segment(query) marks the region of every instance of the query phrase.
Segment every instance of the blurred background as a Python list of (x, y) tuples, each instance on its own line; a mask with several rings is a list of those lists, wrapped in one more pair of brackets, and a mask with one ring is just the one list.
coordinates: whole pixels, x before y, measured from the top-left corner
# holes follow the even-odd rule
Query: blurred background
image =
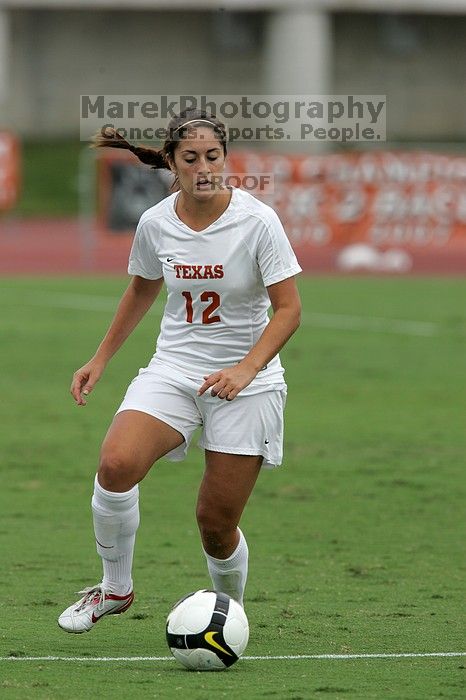
[(306, 271), (367, 271), (385, 274), (426, 273), (463, 273), (466, 269), (466, 161), (464, 147), (466, 132), (466, 0), (458, 0), (302, 0), (285, 4), (276, 0), (227, 0), (221, 4), (207, 0), (95, 0), (0, 0), (0, 273), (62, 270), (123, 272), (135, 222), (142, 211), (166, 194), (167, 182), (146, 168), (106, 155), (100, 164), (79, 138), (79, 95), (201, 95), (387, 95), (387, 141), (383, 143), (234, 143), (231, 149), (235, 171), (254, 169), (276, 172), (275, 193), (264, 198), (277, 209)]

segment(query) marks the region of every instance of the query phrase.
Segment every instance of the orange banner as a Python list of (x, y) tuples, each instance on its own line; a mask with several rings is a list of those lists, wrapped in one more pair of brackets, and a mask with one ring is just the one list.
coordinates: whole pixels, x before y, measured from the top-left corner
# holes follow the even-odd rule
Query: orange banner
[[(270, 205), (278, 212), (304, 271), (435, 272), (464, 274), (466, 270), (466, 156), (444, 155), (418, 151), (385, 151), (305, 156), (230, 150), (227, 161), (228, 172), (233, 181)], [(98, 228), (103, 234), (132, 235), (141, 213), (170, 193), (171, 174), (166, 171), (155, 171), (140, 166), (128, 152), (108, 151), (98, 156)], [(266, 188), (253, 186), (267, 182)]]
[(16, 138), (11, 133), (4, 131), (0, 131), (0, 212), (12, 208), (16, 203), (19, 196), (19, 185), (20, 181), (19, 170), (19, 144)]
[(466, 272), (466, 157), (434, 154), (426, 152), (374, 152), (307, 156), (267, 154), (234, 151), (229, 155), (228, 166), (231, 173), (274, 173), (274, 192), (263, 196), (258, 192), (252, 193), (271, 205), (279, 215), (304, 267), (350, 270), (360, 269), (402, 272), (415, 268), (427, 268), (437, 258), (437, 267)]

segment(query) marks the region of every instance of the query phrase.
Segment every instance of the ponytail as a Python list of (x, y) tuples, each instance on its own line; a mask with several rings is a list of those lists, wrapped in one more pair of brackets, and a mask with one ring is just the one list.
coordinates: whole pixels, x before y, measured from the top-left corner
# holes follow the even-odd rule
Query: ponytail
[(143, 163), (152, 166), (153, 169), (170, 168), (164, 155), (162, 150), (158, 150), (140, 146), (134, 146), (127, 141), (113, 128), (108, 127), (98, 132), (94, 137), (91, 147), (97, 148), (104, 147), (110, 147), (129, 150)]
[[(154, 169), (171, 169), (169, 163), (174, 160), (174, 156), (177, 145), (185, 136), (189, 127), (195, 124), (200, 125), (209, 124), (218, 140), (222, 144), (224, 157), (227, 153), (227, 133), (225, 125), (214, 116), (200, 110), (189, 109), (172, 118), (168, 125), (167, 136), (161, 149), (157, 149), (133, 145), (120, 135), (114, 127), (104, 127), (95, 135), (91, 146), (96, 148), (109, 147), (129, 150), (143, 163), (150, 166)], [(178, 184), (176, 175), (173, 187)]]

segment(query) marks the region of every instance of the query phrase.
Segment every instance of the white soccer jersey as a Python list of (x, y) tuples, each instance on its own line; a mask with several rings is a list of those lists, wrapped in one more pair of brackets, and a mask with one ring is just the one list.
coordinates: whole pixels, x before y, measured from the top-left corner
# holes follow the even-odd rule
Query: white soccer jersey
[[(233, 187), (230, 205), (217, 220), (200, 232), (194, 231), (180, 220), (175, 211), (176, 192), (145, 212), (139, 221), (129, 259), (128, 273), (150, 279), (164, 278), (168, 293), (154, 359), (180, 370), (187, 376), (203, 380), (203, 376), (240, 362), (257, 341), (269, 321), (267, 313), (270, 303), (266, 287), (297, 274), (301, 269), (275, 210), (244, 191)], [(283, 382), (283, 370), (278, 355), (257, 375), (246, 393), (263, 390), (264, 385)]]

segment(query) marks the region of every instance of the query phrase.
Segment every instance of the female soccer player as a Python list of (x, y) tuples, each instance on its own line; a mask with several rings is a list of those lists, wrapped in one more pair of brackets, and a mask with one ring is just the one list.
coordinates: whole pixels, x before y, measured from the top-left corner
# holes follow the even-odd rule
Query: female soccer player
[[(205, 471), (198, 494), (197, 521), (214, 590), (226, 592), (242, 604), (248, 566), (248, 546), (238, 523), (261, 468), (280, 465), (282, 457), (283, 417), (286, 389), (278, 353), (299, 325), (300, 303), (294, 277), (301, 270), (275, 211), (243, 190), (217, 186), (227, 152), (225, 127), (217, 118), (200, 111), (186, 111), (169, 122), (167, 137), (161, 151), (131, 145), (114, 132), (98, 139), (96, 145), (130, 149), (141, 161), (156, 168), (168, 168), (174, 173), (176, 191), (144, 213), (138, 223), (127, 270), (133, 276), (106, 334), (92, 359), (74, 373), (70, 392), (79, 406), (83, 406), (109, 361), (155, 301), (165, 281), (168, 294), (155, 353), (148, 366), (132, 381), (103, 442), (98, 473), (95, 478), (92, 508), (97, 551), (103, 562), (103, 582), (81, 591), (82, 597), (59, 616), (59, 625), (71, 634), (89, 631), (103, 616), (125, 612), (133, 602), (132, 562), (135, 536), (139, 523), (138, 484), (162, 455), (174, 461), (183, 459), (195, 428), (203, 426), (199, 444), (205, 451)], [(274, 313), (269, 322), (267, 311), (271, 304)]]

